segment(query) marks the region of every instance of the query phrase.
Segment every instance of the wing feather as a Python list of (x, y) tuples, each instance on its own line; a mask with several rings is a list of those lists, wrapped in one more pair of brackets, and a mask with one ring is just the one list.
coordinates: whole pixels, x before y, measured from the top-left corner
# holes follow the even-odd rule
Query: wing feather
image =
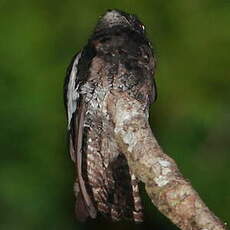
[(76, 146), (75, 149), (77, 160), (76, 164), (77, 170), (78, 179), (80, 187), (80, 191), (83, 197), (87, 210), (92, 218), (95, 218), (97, 213), (92, 201), (86, 189), (85, 183), (82, 176), (82, 144), (83, 136), (84, 122), (85, 108), (85, 104), (83, 103), (81, 103), (79, 107), (78, 116), (78, 120), (76, 120), (76, 129), (75, 142)]
[(82, 220), (86, 219), (89, 215), (93, 218), (97, 217), (96, 216), (96, 210), (90, 197), (86, 189), (85, 183), (82, 176), (82, 144), (84, 124), (85, 107), (84, 103), (80, 103), (83, 99), (80, 95), (78, 91), (79, 85), (76, 85), (76, 79), (78, 75), (79, 71), (78, 67), (79, 61), (81, 57), (81, 52), (75, 55), (67, 71), (67, 75), (65, 81), (65, 85), (64, 94), (65, 104), (68, 120), (69, 142), (69, 151), (71, 158), (75, 163), (77, 171), (77, 175), (76, 182), (79, 188), (80, 189), (75, 189), (76, 203), (76, 215)]

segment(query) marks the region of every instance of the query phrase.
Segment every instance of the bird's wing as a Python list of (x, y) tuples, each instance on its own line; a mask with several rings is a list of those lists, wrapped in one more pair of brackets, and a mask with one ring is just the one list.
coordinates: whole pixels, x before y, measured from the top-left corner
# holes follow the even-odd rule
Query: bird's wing
[(64, 87), (64, 99), (67, 116), (68, 122), (69, 142), (69, 150), (71, 158), (74, 162), (76, 161), (76, 157), (74, 152), (74, 141), (73, 141), (75, 129), (74, 125), (73, 125), (77, 115), (78, 115), (77, 108), (78, 103), (79, 105), (79, 100), (80, 96), (78, 91), (78, 87), (76, 85), (76, 80), (78, 72), (78, 64), (81, 56), (81, 52), (80, 52), (74, 56), (67, 70)]
[(79, 219), (83, 220), (90, 216), (95, 219), (96, 215), (96, 210), (90, 197), (86, 189), (85, 182), (82, 176), (82, 144), (84, 124), (85, 109), (85, 105), (83, 101), (84, 101), (82, 96), (79, 92), (79, 85), (76, 85), (76, 79), (78, 75), (79, 70), (78, 69), (78, 64), (81, 57), (81, 51), (74, 58), (69, 67), (67, 71), (67, 75), (65, 83), (65, 102), (68, 120), (69, 140), (69, 150), (71, 158), (75, 163), (77, 171), (77, 178), (76, 182), (79, 188), (79, 191), (74, 191), (78, 194), (75, 194), (77, 199), (76, 204), (76, 214), (78, 215)]

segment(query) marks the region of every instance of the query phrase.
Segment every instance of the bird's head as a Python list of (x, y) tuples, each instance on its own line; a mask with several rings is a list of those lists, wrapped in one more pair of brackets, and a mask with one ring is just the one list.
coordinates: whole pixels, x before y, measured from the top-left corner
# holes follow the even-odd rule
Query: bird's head
[(111, 10), (108, 10), (100, 19), (96, 27), (95, 32), (97, 32), (115, 27), (119, 26), (137, 33), (144, 35), (145, 33), (145, 28), (144, 26), (138, 18), (134, 15), (125, 13), (125, 12), (118, 10), (113, 10), (115, 9)]

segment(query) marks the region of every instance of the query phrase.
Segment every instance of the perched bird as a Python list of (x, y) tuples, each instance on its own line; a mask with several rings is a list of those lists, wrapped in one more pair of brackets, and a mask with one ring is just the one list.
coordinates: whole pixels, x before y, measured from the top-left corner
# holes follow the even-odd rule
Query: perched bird
[(101, 215), (116, 221), (125, 218), (139, 222), (143, 220), (143, 210), (139, 193), (138, 180), (130, 170), (125, 156), (119, 149), (113, 134), (114, 125), (109, 115), (106, 111), (106, 98), (111, 92), (115, 91), (121, 94), (126, 93), (131, 97), (141, 102), (147, 110), (151, 102), (155, 101), (156, 97), (156, 89), (155, 82), (153, 77), (155, 69), (155, 61), (150, 42), (146, 37), (145, 28), (136, 16), (117, 10), (108, 10), (99, 20), (93, 33), (85, 47), (79, 53), (75, 55), (67, 71), (64, 87), (64, 94), (65, 104), (68, 120), (69, 146), (69, 150), (71, 158), (75, 164), (76, 170), (76, 177), (74, 185), (74, 190), (76, 198), (76, 215), (79, 220), (84, 221), (89, 217), (94, 218)]

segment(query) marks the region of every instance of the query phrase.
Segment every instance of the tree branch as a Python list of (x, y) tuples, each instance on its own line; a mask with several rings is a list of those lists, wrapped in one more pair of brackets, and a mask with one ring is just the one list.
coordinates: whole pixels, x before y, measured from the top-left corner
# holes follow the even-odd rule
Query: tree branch
[(186, 230), (196, 229), (211, 230), (222, 230), (227, 228), (224, 225), (206, 206), (197, 193), (192, 187), (190, 183), (182, 176), (174, 160), (164, 153), (154, 136), (148, 122), (148, 109), (142, 107), (144, 105), (124, 93), (113, 92), (107, 96), (107, 111), (114, 123), (114, 135), (120, 149), (126, 156), (131, 170), (145, 185), (146, 190), (154, 205), (166, 216), (181, 229)]

